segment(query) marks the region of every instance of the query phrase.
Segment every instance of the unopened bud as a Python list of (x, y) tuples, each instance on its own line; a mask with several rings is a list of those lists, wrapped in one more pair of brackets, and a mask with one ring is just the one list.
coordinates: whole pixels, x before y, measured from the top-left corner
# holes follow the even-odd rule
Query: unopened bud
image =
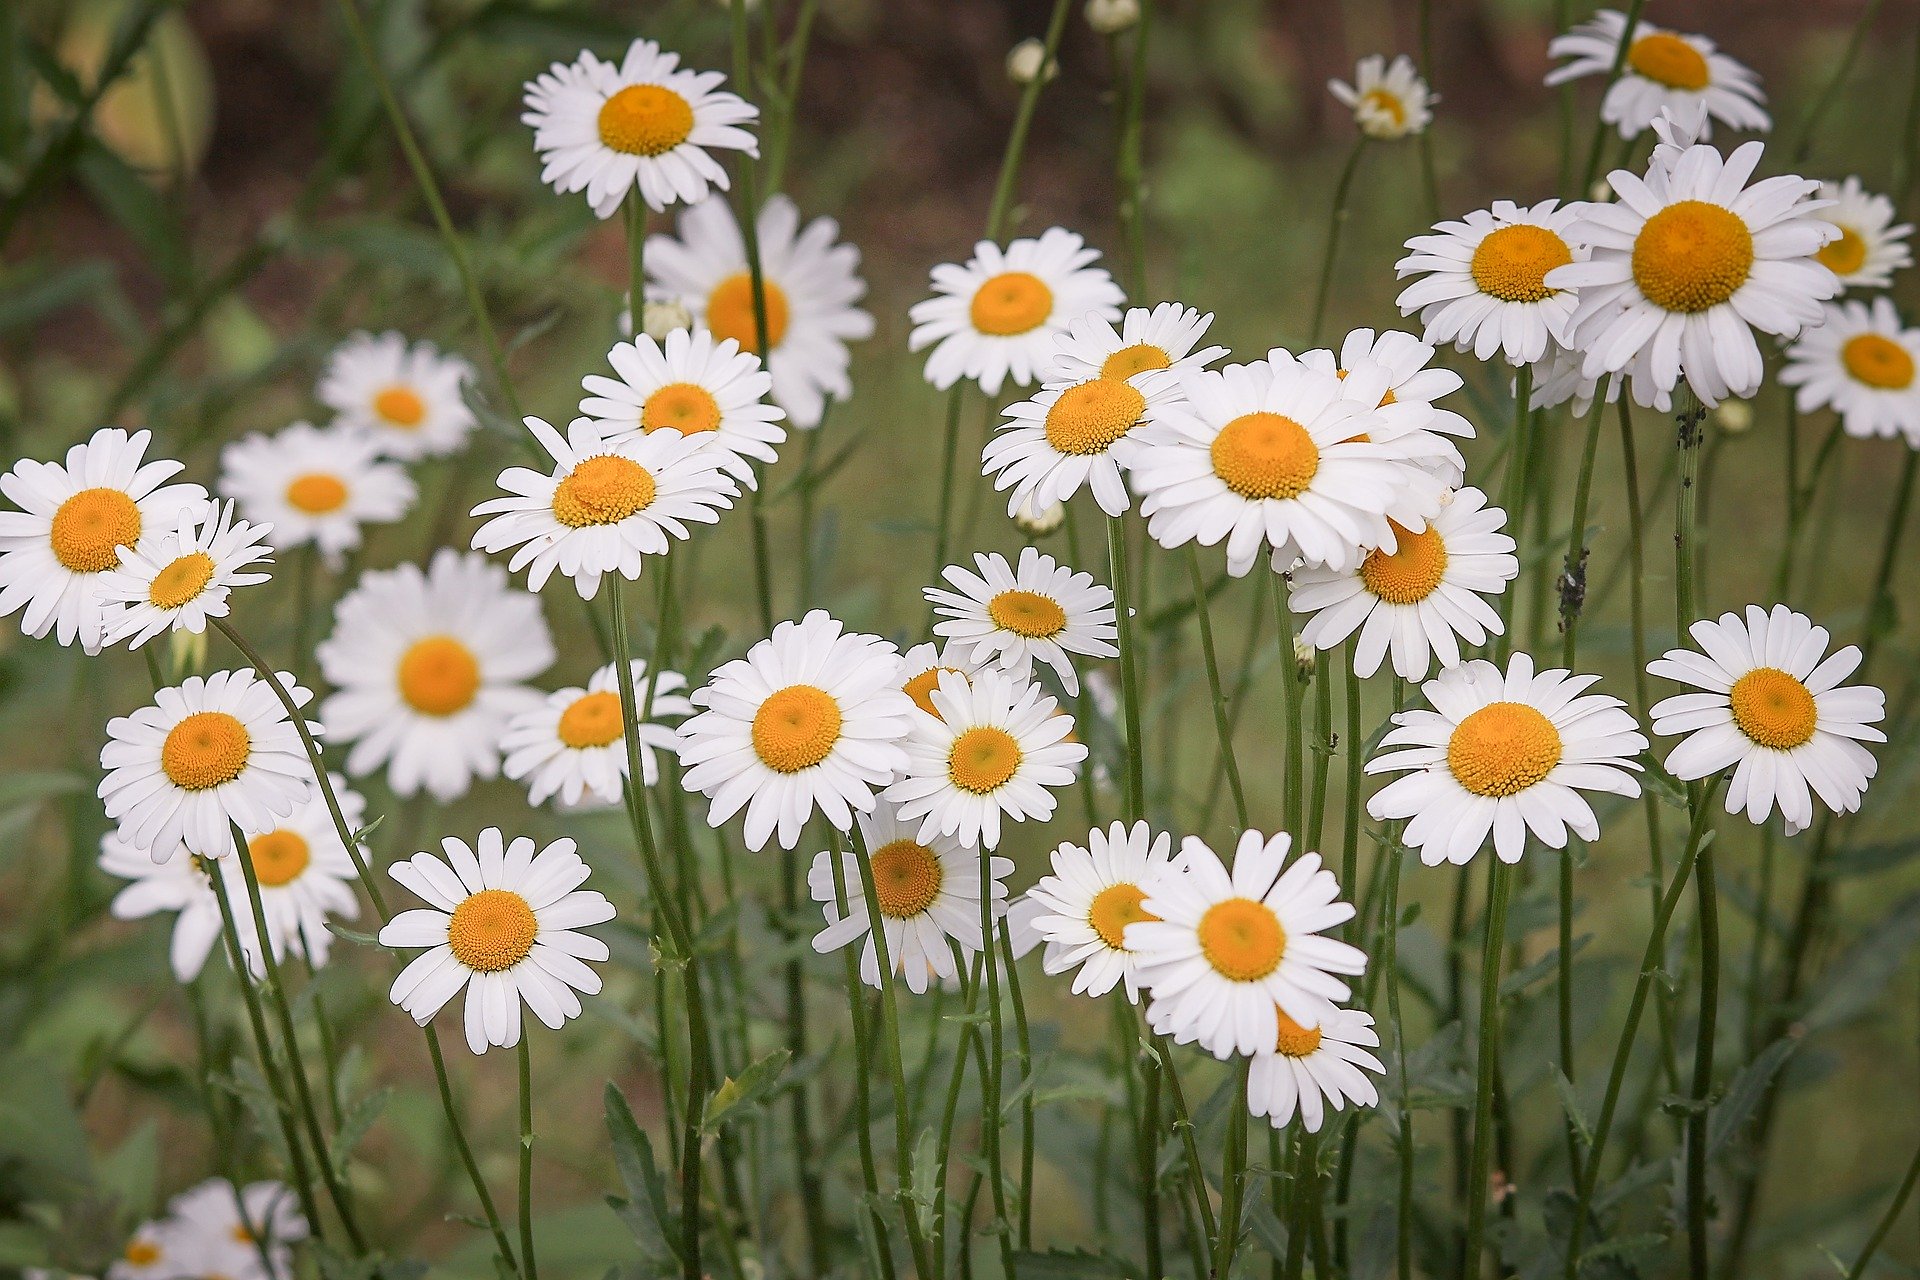
[(1057, 61), (1047, 58), (1044, 43), (1037, 38), (1028, 38), (1015, 45), (1007, 54), (1006, 69), (1009, 80), (1018, 85), (1027, 85), (1038, 79), (1051, 81), (1058, 73)]
[(208, 645), (206, 632), (194, 632), (183, 629), (175, 629), (169, 634), (172, 667), (179, 679), (197, 673), (205, 667)]
[(1086, 22), (1097, 34), (1112, 35), (1126, 30), (1138, 23), (1141, 13), (1139, 0), (1088, 0), (1084, 12)]
[(1749, 401), (1729, 399), (1718, 405), (1714, 412), (1715, 422), (1727, 434), (1740, 434), (1750, 430), (1753, 424), (1753, 411)]
[(1043, 537), (1058, 530), (1065, 521), (1066, 513), (1063, 504), (1057, 502), (1038, 509), (1029, 501), (1021, 506), (1013, 518), (1015, 525), (1022, 533), (1031, 538)]
[(1317, 660), (1317, 650), (1301, 636), (1296, 634), (1292, 639), (1293, 657), (1299, 677), (1303, 680), (1310, 678), (1315, 671)]

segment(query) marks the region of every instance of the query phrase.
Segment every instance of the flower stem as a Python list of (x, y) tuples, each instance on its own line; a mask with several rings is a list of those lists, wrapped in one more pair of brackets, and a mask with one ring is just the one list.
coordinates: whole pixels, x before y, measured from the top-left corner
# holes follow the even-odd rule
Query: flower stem
[(1493, 1093), (1499, 1053), (1501, 1012), (1500, 981), (1511, 892), (1512, 866), (1494, 857), (1490, 869), (1481, 980), (1473, 1135), (1469, 1168), (1465, 1250), (1461, 1270), (1463, 1276), (1479, 1275), (1483, 1247), (1493, 1139)]
[(1285, 829), (1296, 834), (1300, 832), (1304, 813), (1303, 727), (1301, 681), (1294, 653), (1294, 635), (1290, 605), (1290, 583), (1284, 575), (1279, 575), (1274, 598), (1286, 743), (1283, 788)]
[(1920, 1180), (1920, 1150), (1917, 1150), (1891, 1202), (1853, 1264), (1846, 1272), (1846, 1280), (1859, 1280), (1897, 1221)]
[(987, 1059), (982, 1068), (982, 1112), (981, 1123), (982, 1153), (994, 1216), (993, 1228), (999, 1247), (1003, 1269), (1010, 1278), (1014, 1274), (1013, 1241), (1006, 1209), (1002, 1158), (1004, 1034), (998, 947), (994, 944), (997, 930), (993, 909), (991, 862), (993, 852), (983, 843), (979, 851), (979, 910), (988, 1010)]
[[(1222, 686), (1213, 633), (1207, 589), (1203, 579), (1197, 542), (1188, 544), (1188, 557), (1195, 610), (1221, 758), (1236, 816), (1236, 835), (1249, 826), (1248, 808), (1233, 744), (1233, 732), (1229, 718), (1227, 700)], [(1129, 732), (1129, 743), (1134, 742), (1135, 734)]]
[(1412, 1280), (1414, 1150), (1413, 1116), (1409, 1093), (1405, 1029), (1401, 1011), (1398, 942), (1400, 927), (1400, 889), (1405, 850), (1400, 846), (1400, 824), (1395, 824), (1382, 855), (1393, 861), (1387, 880), (1382, 952), (1396, 1076), (1397, 1131), (1395, 1137), (1397, 1174), (1396, 1233), (1396, 1264), (1398, 1280)]
[[(857, 1141), (866, 1194), (865, 1209), (871, 1225), (884, 1280), (892, 1280), (895, 1274), (888, 1228), (879, 1206), (882, 1202), (871, 1136), (871, 1093), (869, 1069), (871, 1030), (867, 1020), (867, 1003), (860, 979), (860, 951), (856, 946), (844, 948), (844, 967), (854, 1037)], [(835, 887), (836, 903), (842, 919), (849, 913), (844, 861), (836, 842), (830, 859)], [(809, 1185), (799, 1189), (803, 1195), (812, 1192)]]
[(1019, 1247), (1023, 1252), (1032, 1250), (1033, 1177), (1036, 1157), (1035, 1136), (1036, 1119), (1034, 1090), (1031, 1086), (1032, 1056), (1030, 1029), (1020, 985), (1010, 932), (1003, 918), (998, 928), (1000, 948), (1004, 962), (1014, 1020), (1021, 1089), (1021, 1126), (1019, 1226)]
[(1344, 228), (1349, 216), (1349, 200), (1352, 184), (1368, 140), (1366, 134), (1361, 134), (1349, 152), (1336, 184), (1329, 220), (1326, 246), (1323, 256), (1309, 338), (1309, 346), (1318, 344), (1323, 327), (1337, 255)]
[(518, 1273), (518, 1263), (496, 1205), (481, 1173), (462, 1125), (436, 1029), (429, 1025), (423, 1028), (443, 1108), (456, 1149), (479, 1201), (496, 1246), (496, 1260), (513, 1273)]
[(1129, 570), (1123, 520), (1116, 516), (1107, 520), (1110, 572), (1115, 603), (1120, 657), (1123, 714), (1125, 733), (1124, 796), (1129, 823), (1145, 817), (1144, 768), (1137, 650), (1130, 598)]
[(1043, 70), (1026, 83), (1023, 88), (1002, 160), (986, 222), (986, 238), (995, 241), (1000, 239), (1011, 208), (1014, 190), (1040, 94), (1048, 78), (1043, 69), (1055, 64), (1068, 16), (1072, 7), (1072, 0), (1055, 0), (1044, 38), (1044, 47), (1040, 65)]
[(532, 1123), (532, 1095), (530, 1053), (530, 1039), (527, 1028), (523, 1026), (517, 1048), (519, 1092), (519, 1150), (518, 1157), (519, 1225), (523, 1274), (526, 1280), (536, 1280), (537, 1273), (531, 1205), (532, 1191), (532, 1158), (534, 1138)]
[[(1531, 424), (1532, 366), (1521, 366), (1517, 372), (1514, 393), (1514, 422), (1505, 465), (1503, 502), (1509, 529), (1517, 535), (1522, 528), (1526, 496), (1527, 457)], [(1513, 647), (1516, 608), (1519, 584), (1517, 578), (1500, 597), (1497, 608), (1503, 628), (1494, 643), (1495, 657), (1503, 666)]]
[(1251, 1056), (1241, 1056), (1236, 1067), (1237, 1081), (1232, 1100), (1228, 1105), (1226, 1141), (1222, 1170), (1220, 1221), (1215, 1243), (1213, 1276), (1230, 1277), (1241, 1227), (1247, 1157), (1248, 1089)]

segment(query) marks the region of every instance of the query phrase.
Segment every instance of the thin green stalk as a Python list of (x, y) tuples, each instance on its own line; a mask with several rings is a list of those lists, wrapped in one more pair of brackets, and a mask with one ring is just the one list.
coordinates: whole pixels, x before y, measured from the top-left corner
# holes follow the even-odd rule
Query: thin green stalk
[(479, 1168), (465, 1133), (446, 1067), (436, 1028), (429, 1025), (423, 1028), (442, 1105), (457, 1152), (478, 1199), (496, 1247), (496, 1261), (503, 1264), (510, 1273), (518, 1274), (518, 1263), (500, 1215)]
[(1882, 0), (1867, 0), (1856, 23), (1846, 46), (1831, 75), (1807, 111), (1789, 151), (1791, 165), (1798, 167), (1807, 160), (1821, 123), (1833, 103), (1856, 61), (1868, 34), (1882, 6)]
[(1124, 793), (1128, 822), (1138, 821), (1145, 816), (1144, 771), (1137, 648), (1132, 615), (1126, 542), (1122, 518), (1108, 517), (1108, 553), (1117, 620), (1125, 742)]
[[(1168, 1097), (1173, 1105), (1175, 1126), (1182, 1138), (1186, 1160), (1191, 1197), (1199, 1214), (1206, 1240), (1219, 1239), (1196, 1138), (1196, 1129), (1183, 1087), (1172, 1059), (1171, 1045), (1167, 1037), (1148, 1031), (1160, 1074), (1164, 1079)], [(1156, 1093), (1149, 1092), (1146, 1115), (1150, 1132), (1158, 1132)], [(1133, 1006), (1136, 1019), (1145, 1027), (1144, 1014)]]
[(1277, 623), (1285, 739), (1285, 752), (1283, 785), (1285, 829), (1299, 834), (1304, 816), (1304, 790), (1303, 727), (1301, 679), (1294, 653), (1294, 635), (1290, 605), (1290, 582), (1281, 574), (1275, 590), (1275, 615)]
[(1395, 1137), (1397, 1175), (1396, 1234), (1396, 1273), (1399, 1280), (1412, 1280), (1414, 1151), (1413, 1115), (1409, 1094), (1405, 1026), (1401, 1010), (1398, 941), (1400, 929), (1400, 888), (1405, 852), (1399, 844), (1400, 827), (1396, 822), (1382, 854), (1393, 863), (1388, 874), (1383, 929), (1382, 964), (1387, 985), (1388, 1011), (1396, 1077), (1397, 1130)]
[(1164, 1276), (1161, 1216), (1157, 1162), (1158, 1133), (1147, 1129), (1147, 1109), (1141, 1096), (1146, 1082), (1135, 1079), (1139, 1062), (1139, 1038), (1133, 1006), (1125, 998), (1124, 993), (1113, 993), (1108, 997), (1118, 1064), (1126, 1088), (1127, 1106), (1123, 1117), (1133, 1141), (1136, 1172), (1141, 1198), (1141, 1221), (1148, 1276)]
[(1313, 774), (1309, 798), (1303, 848), (1316, 851), (1321, 847), (1328, 782), (1336, 740), (1332, 725), (1332, 679), (1326, 661), (1317, 661), (1314, 678), (1314, 725)]
[(1364, 788), (1364, 742), (1361, 731), (1362, 694), (1360, 680), (1354, 669), (1358, 636), (1348, 644), (1344, 662), (1346, 733), (1346, 761), (1341, 864), (1341, 885), (1351, 894), (1358, 877), (1358, 840), (1360, 828), (1360, 813)]
[[(895, 1273), (888, 1228), (880, 1207), (882, 1202), (871, 1134), (871, 1102), (869, 1029), (865, 998), (860, 977), (861, 948), (851, 945), (843, 949), (844, 968), (853, 1029), (855, 1056), (856, 1136), (866, 1194), (864, 1208), (869, 1217), (884, 1280), (893, 1280)], [(850, 912), (845, 880), (844, 861), (837, 848), (831, 859), (837, 907), (843, 920)], [(811, 1183), (799, 1188), (802, 1195), (812, 1194)]]
[(1686, 1133), (1686, 1210), (1688, 1241), (1689, 1271), (1692, 1280), (1706, 1280), (1710, 1275), (1710, 1245), (1707, 1220), (1707, 1145), (1719, 998), (1720, 940), (1713, 854), (1710, 847), (1700, 850), (1694, 880), (1698, 907), (1701, 960), (1700, 1002)]
[(997, 929), (1014, 1018), (1021, 1093), (1021, 1134), (1019, 1200), (1019, 1248), (1023, 1251), (1032, 1251), (1033, 1183), (1036, 1154), (1036, 1134), (1035, 1093), (1031, 1085), (1032, 1069), (1032, 1050), (1029, 1024), (1020, 984), (1010, 933), (1003, 919)]
[(1349, 214), (1349, 200), (1352, 184), (1361, 158), (1369, 139), (1363, 133), (1355, 141), (1342, 168), (1335, 187), (1320, 275), (1316, 291), (1314, 311), (1309, 336), (1309, 346), (1318, 344), (1322, 332), (1339, 245)]
[[(1141, 0), (1139, 18), (1133, 29), (1131, 57), (1124, 86), (1116, 97), (1117, 132), (1115, 176), (1119, 196), (1117, 212), (1127, 253), (1130, 297), (1138, 304), (1146, 304), (1148, 297), (1143, 145), (1148, 37), (1152, 15), (1152, 0)], [(1114, 61), (1116, 86), (1120, 87), (1120, 41), (1117, 35), (1109, 39), (1109, 50)]]
[(943, 436), (940, 484), (931, 581), (938, 582), (948, 562), (959, 444), (960, 420), (965, 383), (955, 384), (948, 394)]
[[(1441, 220), (1441, 205), (1433, 143), (1433, 128), (1431, 124), (1420, 132), (1418, 142), (1423, 189), (1429, 223)], [(1436, 78), (1432, 35), (1432, 0), (1420, 0), (1417, 27), (1421, 76), (1430, 87)]]
[(1478, 1275), (1481, 1268), (1493, 1141), (1493, 1084), (1499, 1057), (1501, 1012), (1500, 981), (1511, 892), (1512, 866), (1495, 857), (1491, 861), (1481, 978), (1474, 1117), (1469, 1173), (1463, 1276)]
[(519, 1095), (519, 1138), (518, 1167), (519, 1219), (522, 1271), (527, 1280), (536, 1280), (537, 1275), (531, 1202), (532, 1196), (532, 1160), (534, 1137), (532, 1125), (532, 1096), (529, 1029), (523, 1026), (517, 1048)]
[(1892, 1201), (1850, 1268), (1846, 1271), (1846, 1280), (1859, 1280), (1891, 1231), (1920, 1180), (1920, 1150), (1916, 1150)]
[(1189, 543), (1187, 548), (1194, 603), (1215, 725), (1222, 761), (1236, 816), (1236, 835), (1249, 827), (1248, 809), (1235, 753), (1226, 697), (1221, 684), (1206, 587), (1203, 580), (1198, 543)]
[(1561, 583), (1559, 612), (1562, 620), (1563, 643), (1562, 666), (1571, 671), (1577, 670), (1579, 624), (1585, 597), (1586, 567), (1590, 552), (1588, 540), (1588, 516), (1601, 422), (1606, 410), (1605, 398), (1597, 393), (1588, 417), (1581, 467), (1576, 483), (1575, 496)]
[[(1014, 191), (1040, 94), (1048, 78), (1044, 73), (1033, 77), (1023, 88), (1003, 156), (986, 222), (986, 238), (995, 241), (1000, 239), (1010, 212)], [(1055, 0), (1043, 41), (1042, 69), (1055, 63), (1067, 20), (1073, 6), (1071, 0)]]
[(1213, 1274), (1218, 1277), (1230, 1277), (1241, 1231), (1247, 1158), (1248, 1088), (1251, 1057), (1241, 1056), (1236, 1067), (1237, 1078), (1236, 1101), (1230, 1105), (1227, 1121), (1226, 1148), (1223, 1156), (1219, 1229), (1216, 1236)]
[[(1532, 418), (1530, 403), (1533, 377), (1533, 366), (1521, 366), (1515, 377), (1513, 434), (1505, 465), (1503, 504), (1509, 529), (1517, 534), (1523, 526), (1526, 497), (1525, 485)], [(1500, 597), (1496, 607), (1503, 627), (1494, 643), (1495, 659), (1503, 667), (1513, 648), (1518, 585), (1517, 579)]]
[(1010, 1277), (1014, 1274), (1013, 1241), (1006, 1208), (1002, 1157), (1004, 1037), (998, 949), (995, 945), (992, 851), (983, 844), (979, 852), (980, 918), (988, 1008), (988, 1037), (987, 1058), (982, 1071), (982, 1153), (994, 1216), (994, 1228), (1004, 1272)]

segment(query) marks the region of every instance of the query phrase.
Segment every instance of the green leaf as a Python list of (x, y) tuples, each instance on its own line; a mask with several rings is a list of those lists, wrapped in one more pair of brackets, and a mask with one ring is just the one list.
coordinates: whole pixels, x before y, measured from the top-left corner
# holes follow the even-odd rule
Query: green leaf
[(159, 1136), (157, 1120), (150, 1119), (143, 1124), (110, 1155), (99, 1161), (97, 1179), (101, 1188), (113, 1197), (130, 1227), (136, 1222), (153, 1214), (158, 1204)]
[(352, 1152), (384, 1111), (394, 1092), (388, 1085), (360, 1099), (349, 1107), (342, 1117), (332, 1148), (333, 1165), (337, 1175), (344, 1180)]
[(1824, 1030), (1849, 1022), (1875, 1008), (1889, 984), (1905, 963), (1907, 955), (1920, 938), (1920, 895), (1913, 895), (1900, 902), (1891, 912), (1849, 948), (1821, 978), (1809, 998), (1807, 1011), (1799, 1020), (1808, 1031)]
[(355, 944), (385, 949), (377, 935), (349, 929), (332, 920), (327, 920), (326, 928), (336, 936)]
[(677, 1229), (668, 1208), (663, 1180), (647, 1135), (638, 1126), (624, 1097), (611, 1081), (604, 1090), (606, 1122), (613, 1146), (616, 1167), (627, 1193), (626, 1199), (609, 1195), (607, 1202), (625, 1223), (646, 1263), (658, 1270), (676, 1269), (680, 1266), (678, 1252), (672, 1243)]
[(1761, 1102), (1781, 1068), (1798, 1047), (1798, 1040), (1783, 1038), (1772, 1043), (1737, 1073), (1727, 1087), (1724, 1095), (1711, 1111), (1708, 1124), (1708, 1155), (1710, 1159), (1737, 1133)]
[(723, 1080), (710, 1099), (702, 1119), (702, 1130), (709, 1134), (717, 1133), (728, 1123), (754, 1110), (778, 1089), (781, 1076), (791, 1057), (791, 1051), (784, 1047), (771, 1052), (746, 1068), (737, 1078), (731, 1077)]
[(1590, 1124), (1583, 1112), (1574, 1086), (1562, 1069), (1556, 1068), (1552, 1075), (1552, 1080), (1568, 1119), (1572, 1122), (1583, 1149), (1592, 1149), (1593, 1135)]
[(212, 1081), (239, 1100), (248, 1112), (260, 1137), (283, 1164), (292, 1164), (280, 1123), (277, 1103), (258, 1067), (249, 1059), (236, 1057), (231, 1064), (232, 1075), (213, 1074)]
[(1644, 771), (1643, 782), (1647, 790), (1662, 802), (1673, 808), (1684, 811), (1688, 808), (1685, 787), (1665, 769), (1650, 750), (1641, 752), (1637, 759)]

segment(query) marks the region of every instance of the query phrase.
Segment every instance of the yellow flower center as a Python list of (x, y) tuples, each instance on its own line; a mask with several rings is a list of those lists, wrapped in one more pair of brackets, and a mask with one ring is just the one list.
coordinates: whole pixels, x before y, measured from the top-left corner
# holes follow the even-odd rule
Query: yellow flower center
[(1557, 729), (1540, 711), (1521, 702), (1495, 702), (1470, 713), (1453, 730), (1447, 748), (1447, 765), (1457, 781), (1472, 794), (1490, 797), (1509, 797), (1542, 782), (1561, 759), (1564, 744)]
[(1209, 448), (1213, 470), (1232, 492), (1250, 500), (1295, 498), (1308, 488), (1319, 467), (1320, 453), (1305, 428), (1292, 419), (1276, 413), (1262, 411), (1244, 414), (1227, 423)]
[(51, 522), (50, 543), (54, 556), (62, 566), (75, 573), (91, 574), (113, 569), (120, 564), (119, 547), (136, 544), (142, 529), (141, 515), (135, 502), (123, 491), (105, 486), (80, 491), (60, 504)]
[(205, 711), (187, 715), (170, 730), (163, 744), (161, 756), (162, 771), (175, 786), (188, 791), (203, 791), (233, 781), (245, 769), (250, 756), (251, 740), (247, 729), (236, 717), (224, 712)]
[(970, 304), (971, 323), (978, 332), (998, 336), (1012, 336), (1028, 332), (1044, 323), (1053, 311), (1053, 293), (1046, 283), (1030, 272), (1014, 271), (994, 276), (980, 286)]
[(1879, 334), (1862, 333), (1848, 340), (1842, 348), (1841, 357), (1847, 372), (1858, 382), (1877, 389), (1898, 390), (1907, 388), (1914, 380), (1916, 362), (1904, 346)]
[(1135, 922), (1156, 921), (1161, 918), (1143, 909), (1144, 891), (1135, 884), (1122, 882), (1112, 885), (1100, 891), (1091, 902), (1087, 922), (1107, 946), (1116, 950), (1124, 950), (1124, 932), (1127, 925)]
[(1486, 236), (1475, 250), (1469, 269), (1480, 292), (1507, 302), (1539, 302), (1558, 292), (1544, 284), (1545, 274), (1572, 261), (1572, 253), (1563, 238), (1547, 227), (1528, 224), (1515, 224), (1499, 228)]
[(297, 832), (283, 828), (249, 839), (248, 848), (259, 883), (266, 887), (281, 887), (295, 880), (306, 870), (311, 860), (311, 851), (307, 840)]
[(987, 611), (989, 618), (997, 627), (1028, 639), (1050, 638), (1066, 628), (1067, 620), (1064, 610), (1056, 601), (1042, 594), (1020, 589), (1001, 591), (988, 602)]
[(480, 666), (472, 651), (460, 641), (450, 636), (436, 634), (417, 641), (405, 651), (398, 666), (398, 683), (402, 698), (411, 707), (422, 714), (442, 717), (452, 715), (466, 708), (473, 700), (482, 682)]
[(600, 455), (580, 461), (556, 487), (552, 501), (555, 518), (568, 527), (575, 528), (618, 523), (651, 505), (657, 492), (653, 475), (635, 461), (615, 455)]
[(193, 552), (173, 560), (156, 575), (149, 587), (149, 601), (156, 607), (167, 610), (179, 609), (194, 599), (203, 591), (214, 576), (215, 562), (205, 552)]
[(373, 407), (376, 414), (390, 425), (409, 429), (418, 427), (426, 416), (426, 407), (421, 397), (410, 388), (402, 385), (394, 385), (381, 390), (374, 398)]
[(596, 691), (587, 693), (567, 706), (560, 716), (556, 734), (564, 745), (577, 750), (607, 746), (623, 738), (624, 718), (619, 695), (611, 691)]
[(470, 895), (457, 906), (449, 921), (448, 943), (457, 961), (470, 970), (486, 973), (498, 972), (512, 968), (529, 955), (538, 933), (538, 921), (528, 901), (518, 893), (500, 889), (489, 889)]
[(255, 1242), (255, 1238), (248, 1228), (242, 1223), (236, 1223), (231, 1229), (231, 1235), (235, 1242), (243, 1244), (251, 1244)]
[(1101, 367), (1100, 378), (1112, 380), (1124, 380), (1142, 372), (1168, 369), (1172, 363), (1168, 353), (1160, 347), (1145, 343), (1137, 343), (1119, 349), (1107, 357)]
[(1746, 282), (1754, 260), (1753, 237), (1745, 221), (1727, 209), (1705, 201), (1687, 200), (1666, 207), (1648, 219), (1636, 238), (1632, 254), (1632, 273), (1642, 293), (1654, 304), (1672, 312), (1696, 313), (1724, 303)]
[(1129, 383), (1103, 377), (1066, 389), (1048, 410), (1044, 424), (1045, 435), (1049, 444), (1061, 454), (1082, 456), (1102, 453), (1124, 436), (1139, 420), (1146, 407), (1145, 397)]
[(1375, 89), (1367, 92), (1361, 99), (1361, 110), (1369, 109), (1387, 115), (1395, 127), (1404, 127), (1407, 121), (1407, 113), (1406, 104), (1396, 95), (1384, 89)]
[(124, 1259), (130, 1264), (138, 1267), (149, 1266), (161, 1260), (162, 1252), (159, 1246), (145, 1239), (133, 1239), (127, 1244), (123, 1252)]
[(1817, 724), (1817, 707), (1813, 695), (1800, 680), (1777, 668), (1759, 667), (1748, 672), (1735, 682), (1730, 692), (1731, 711), (1736, 725), (1749, 739), (1762, 746), (1783, 751), (1799, 747), (1813, 737)]
[(338, 477), (330, 473), (313, 472), (298, 476), (288, 485), (285, 496), (289, 505), (302, 512), (312, 515), (326, 514), (341, 508), (348, 500), (348, 488)]
[(937, 897), (943, 882), (943, 870), (937, 857), (926, 847), (910, 839), (899, 839), (883, 846), (871, 855), (870, 864), (874, 879), (878, 908), (883, 916), (893, 919), (905, 919), (917, 916), (928, 910)]
[(1415, 604), (1433, 593), (1442, 582), (1448, 562), (1448, 553), (1438, 530), (1431, 525), (1418, 534), (1410, 533), (1396, 521), (1389, 520), (1396, 539), (1396, 551), (1390, 554), (1381, 549), (1372, 550), (1361, 564), (1360, 573), (1365, 590), (1387, 603), (1399, 605)]
[(1322, 1040), (1322, 1031), (1317, 1027), (1304, 1027), (1276, 1006), (1278, 1029), (1275, 1051), (1282, 1055), (1298, 1058), (1306, 1057), (1318, 1050)]
[(686, 435), (717, 430), (721, 420), (721, 409), (713, 395), (702, 386), (686, 382), (666, 384), (648, 396), (642, 408), (641, 427), (648, 432), (668, 427)]
[(1816, 252), (1816, 259), (1838, 275), (1844, 277), (1860, 270), (1867, 258), (1868, 247), (1864, 238), (1852, 228), (1841, 225), (1839, 237), (1831, 241)]
[[(710, 294), (707, 304), (707, 326), (716, 339), (734, 339), (744, 351), (760, 354), (750, 274), (742, 272), (723, 279)], [(788, 327), (790, 312), (788, 298), (781, 287), (763, 276), (762, 284), (768, 341), (774, 348), (779, 346)]]
[(1196, 930), (1204, 957), (1216, 972), (1234, 982), (1251, 982), (1263, 979), (1278, 969), (1287, 946), (1287, 936), (1275, 913), (1262, 902), (1237, 896), (1212, 905), (1202, 916)]
[(939, 713), (932, 700), (932, 693), (938, 686), (940, 675), (945, 671), (964, 677), (965, 673), (955, 668), (936, 666), (914, 676), (903, 684), (903, 690), (921, 710), (940, 719)]
[(817, 765), (829, 755), (841, 735), (842, 713), (834, 697), (813, 685), (797, 684), (776, 691), (761, 704), (754, 717), (751, 734), (754, 750), (764, 764), (782, 774), (794, 773)]
[(1704, 89), (1709, 84), (1709, 71), (1706, 59), (1694, 46), (1679, 36), (1663, 31), (1643, 36), (1633, 42), (1628, 53), (1628, 63), (1636, 73), (1669, 88), (1693, 91)]
[(956, 738), (949, 751), (949, 778), (956, 787), (976, 795), (991, 794), (1014, 776), (1023, 758), (1021, 747), (1015, 738), (1005, 730), (989, 726), (976, 726), (965, 731)]
[(599, 110), (597, 124), (600, 141), (610, 149), (627, 154), (652, 157), (664, 154), (687, 140), (695, 125), (692, 107), (680, 94), (659, 85), (641, 84), (624, 87), (606, 100)]

